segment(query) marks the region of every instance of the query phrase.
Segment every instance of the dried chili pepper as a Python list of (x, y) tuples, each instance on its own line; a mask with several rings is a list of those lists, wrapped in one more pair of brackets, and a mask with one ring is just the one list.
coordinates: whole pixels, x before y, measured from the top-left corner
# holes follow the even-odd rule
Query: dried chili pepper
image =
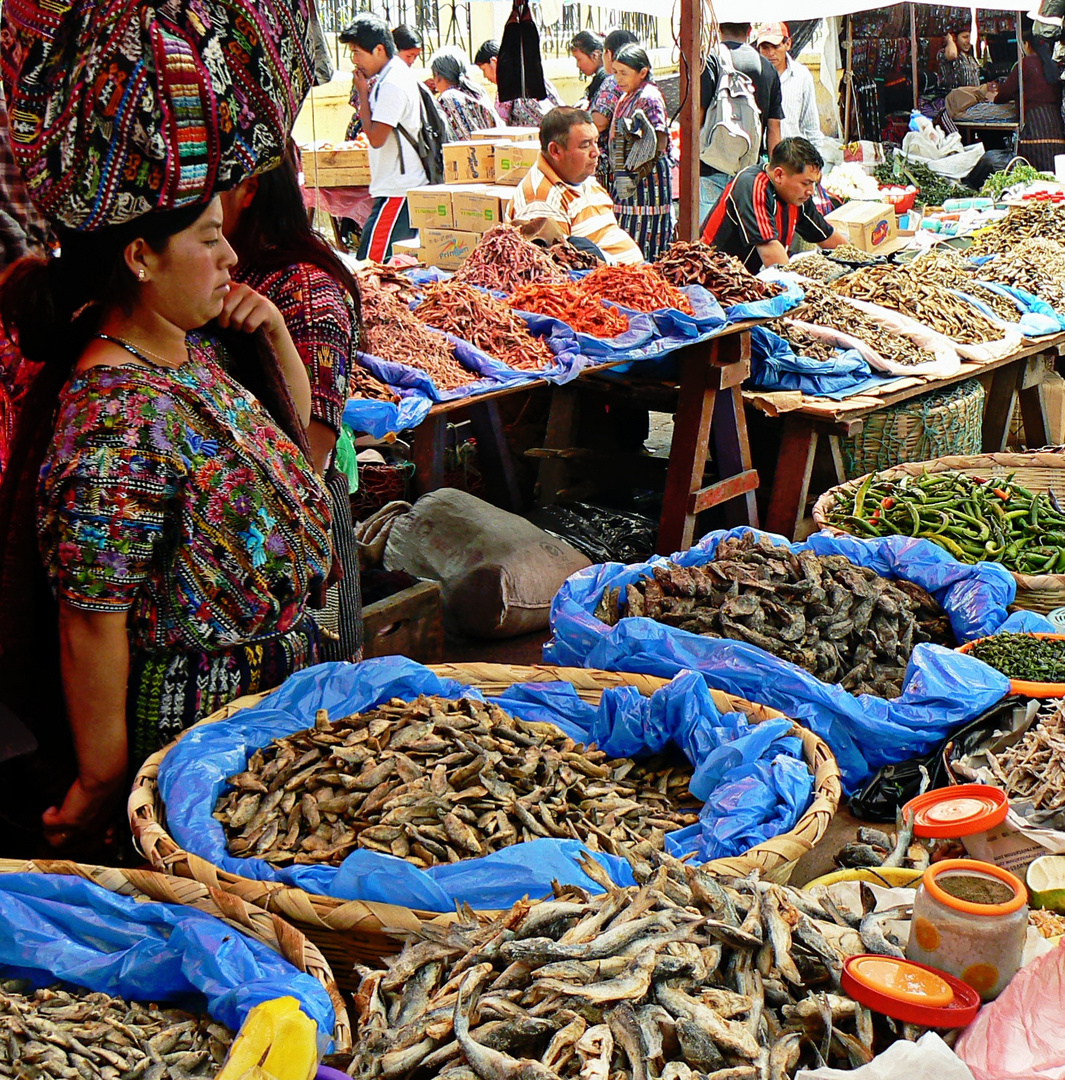
[(511, 307), (556, 318), (570, 326), (573, 330), (597, 337), (616, 337), (629, 329), (629, 318), (622, 312), (605, 304), (597, 297), (576, 290), (572, 285), (542, 284), (531, 284), (517, 288), (508, 300)]
[(657, 270), (647, 265), (632, 265), (614, 266), (602, 265), (582, 279), (578, 286), (580, 291), (640, 312), (651, 312), (670, 307), (693, 315), (694, 311), (687, 296), (668, 282)]

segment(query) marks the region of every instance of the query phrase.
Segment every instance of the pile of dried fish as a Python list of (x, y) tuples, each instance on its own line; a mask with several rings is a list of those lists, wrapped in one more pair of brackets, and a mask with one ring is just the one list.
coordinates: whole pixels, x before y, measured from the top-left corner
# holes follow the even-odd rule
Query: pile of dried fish
[(1050, 715), (1038, 716), (1020, 740), (996, 754), (986, 750), (984, 754), (992, 772), (1011, 799), (1022, 800), (1031, 804), (1033, 821), (1042, 824), (1060, 816), (1065, 808), (1065, 703), (1056, 700)]
[(767, 324), (767, 329), (788, 341), (796, 355), (802, 356), (821, 361), (831, 361), (837, 358), (838, 348), (822, 338), (816, 337), (790, 320), (780, 318)]
[(1003, 331), (970, 304), (941, 286), (928, 281), (914, 263), (901, 267), (885, 264), (862, 269), (832, 284), (830, 288), (839, 295), (869, 302), (900, 312), (962, 344), (980, 344), (1002, 339)]
[(485, 232), (465, 262), (455, 274), (453, 280), (488, 289), (509, 293), (519, 285), (534, 282), (567, 282), (569, 276), (539, 247), (528, 240), (513, 226), (500, 224)]
[(558, 266), (566, 270), (587, 270), (596, 269), (602, 262), (592, 253), (577, 247), (567, 240), (560, 240), (551, 244), (547, 249), (547, 253)]
[(641, 886), (618, 889), (587, 856), (582, 865), (606, 891), (594, 897), (574, 886), (556, 886), (554, 897), (541, 903), (520, 902), (491, 923), (481, 924), (469, 911), (447, 926), (426, 923), (385, 970), (359, 968), (353, 1059), (331, 1059), (359, 1080), (787, 1080), (802, 1066), (827, 1063), (856, 1069), (899, 1037), (914, 1039), (924, 1032), (871, 1013), (839, 989), (843, 959), (878, 947), (899, 951), (880, 924), (900, 911), (852, 916), (837, 911), (831, 916), (808, 895), (757, 878), (717, 878), (698, 868), (666, 858)]
[(859, 248), (849, 243), (845, 243), (827, 251), (828, 258), (838, 260), (848, 264), (865, 266), (881, 262), (883, 257)]
[(775, 296), (781, 291), (779, 284), (765, 282), (751, 274), (739, 259), (724, 253), (701, 241), (692, 242), (678, 241), (673, 243), (667, 251), (653, 266), (668, 281), (677, 286), (699, 284), (712, 293), (723, 307), (750, 302)]
[(408, 302), (415, 300), (420, 294), (421, 290), (409, 277), (394, 268), (370, 261), (355, 270), (354, 274), (360, 287), (360, 295), (364, 289), (373, 292), (387, 292), (393, 294), (398, 299)]
[(389, 385), (376, 378), (369, 370), (357, 362), (350, 373), (348, 385), (348, 397), (386, 401), (395, 404), (399, 403), (400, 397)]
[(1001, 253), (1007, 253), (1022, 241), (1030, 239), (1050, 240), (1065, 244), (1065, 207), (1055, 203), (1031, 201), (1021, 207), (1011, 207), (1007, 216), (993, 227), (979, 231), (968, 253), (973, 256)]
[(812, 254), (806, 254), (788, 264), (787, 270), (808, 279), (829, 283), (849, 272), (848, 268), (827, 258), (820, 251)]
[(963, 291), (984, 303), (997, 316), (1007, 322), (1019, 322), (1022, 313), (1013, 300), (987, 287), (975, 279), (979, 272), (976, 267), (966, 268), (966, 264), (955, 254), (949, 255), (934, 249), (914, 260), (910, 265), (912, 273), (930, 282), (944, 287)]
[(794, 552), (764, 535), (747, 534), (722, 540), (712, 561), (700, 566), (684, 567), (671, 562), (655, 565), (652, 575), (626, 587), (622, 609), (620, 588), (607, 589), (594, 614), (611, 626), (624, 617), (644, 616), (700, 635), (746, 641), (807, 670), (825, 682), (838, 683), (852, 693), (870, 693), (887, 698), (898, 697), (911, 651), (921, 641), (954, 644), (947, 617), (933, 598), (920, 587), (904, 580), (890, 581), (840, 555), (819, 556), (809, 551)]
[(470, 342), (487, 354), (515, 369), (539, 371), (555, 364), (555, 356), (544, 341), (533, 336), (522, 318), (513, 312), (507, 304), (473, 286), (453, 280), (433, 284), (426, 290), (423, 301), (414, 309), (418, 318), (429, 325)]
[(483, 855), (537, 836), (578, 839), (593, 849), (642, 860), (662, 848), (664, 833), (697, 822), (700, 805), (687, 792), (693, 769), (685, 758), (608, 759), (604, 753), (572, 742), (554, 725), (517, 720), (492, 703), (422, 696), (412, 703), (399, 700), (331, 723), (325, 710), (320, 710), (315, 727), (273, 742), (252, 754), (245, 772), (229, 778), (234, 790), (222, 794), (214, 814), (224, 827), (232, 855), (259, 856), (278, 866), (303, 863), (338, 864), (357, 847), (393, 854), (423, 868)]
[(0, 1075), (25, 1080), (60, 1078), (67, 1080), (174, 1080), (216, 1077), (234, 1039), (233, 1032), (209, 1018), (174, 1009), (163, 1009), (151, 1004), (129, 1003), (119, 997), (77, 989), (56, 988), (33, 991), (27, 983), (13, 980), (0, 983)]
[(927, 363), (936, 359), (932, 352), (921, 347), (907, 337), (887, 329), (852, 304), (841, 303), (839, 296), (820, 285), (808, 284), (805, 288), (804, 304), (790, 313), (796, 319), (837, 330), (850, 335), (864, 342), (886, 360), (900, 365), (909, 366)]
[(1059, 311), (1065, 311), (1065, 245), (1053, 239), (1035, 238), (1022, 241), (981, 266), (979, 272), (981, 278), (1018, 288), (1042, 299)]

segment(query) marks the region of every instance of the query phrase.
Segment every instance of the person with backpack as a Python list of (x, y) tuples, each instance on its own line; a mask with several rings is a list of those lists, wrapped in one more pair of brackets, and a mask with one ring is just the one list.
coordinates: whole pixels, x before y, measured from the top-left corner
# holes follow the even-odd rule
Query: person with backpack
[(845, 237), (824, 219), (814, 205), (813, 195), (820, 180), (824, 162), (818, 150), (806, 139), (795, 136), (776, 143), (767, 166), (752, 165), (739, 172), (728, 184), (706, 221), (700, 237), (704, 242), (740, 259), (753, 274), (765, 267), (787, 263), (788, 251), (795, 234), (824, 249), (831, 249), (845, 242)]
[[(419, 84), (408, 65), (398, 55), (391, 31), (379, 16), (363, 11), (346, 28), (355, 65), (354, 79), (360, 98), (360, 120), (370, 145), (369, 151), (371, 180), (369, 190), (374, 202), (360, 240), (358, 258), (384, 262), (391, 256), (393, 243), (414, 236), (410, 223), (406, 192), (442, 180), (441, 145), (445, 128), (428, 89)], [(370, 90), (369, 79), (375, 77), (374, 85)]]
[(804, 137), (819, 150), (824, 145), (816, 99), (816, 90), (810, 70), (790, 55), (792, 40), (786, 22), (773, 22), (755, 26), (754, 45), (765, 59), (769, 60), (779, 75), (784, 116), (781, 122), (781, 134), (782, 138), (798, 136)]
[(700, 141), (700, 212), (704, 218), (723, 191), (731, 178), (741, 170), (762, 160), (771, 153), (781, 137), (781, 122), (784, 117), (780, 79), (772, 64), (747, 43), (750, 23), (720, 23), (720, 44), (707, 56), (700, 83), (701, 118)]

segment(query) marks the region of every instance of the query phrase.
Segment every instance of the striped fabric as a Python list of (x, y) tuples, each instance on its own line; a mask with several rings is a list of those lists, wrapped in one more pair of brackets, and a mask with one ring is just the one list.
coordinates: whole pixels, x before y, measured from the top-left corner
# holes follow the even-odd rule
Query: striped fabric
[(643, 262), (643, 254), (631, 236), (622, 230), (616, 219), (611, 195), (592, 176), (578, 185), (570, 185), (561, 180), (542, 153), (518, 187), (508, 209), (508, 220), (513, 223), (546, 216), (563, 223), (572, 235), (586, 238), (599, 248), (611, 264), (630, 264)]

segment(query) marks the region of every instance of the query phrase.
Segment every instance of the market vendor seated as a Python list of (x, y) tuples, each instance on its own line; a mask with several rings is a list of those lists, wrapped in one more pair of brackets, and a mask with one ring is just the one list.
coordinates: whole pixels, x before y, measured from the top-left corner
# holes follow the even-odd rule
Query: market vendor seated
[(517, 189), (508, 209), (508, 221), (516, 225), (542, 218), (557, 226), (566, 237), (592, 243), (609, 264), (631, 264), (643, 262), (642, 252), (630, 235), (621, 229), (614, 214), (612, 197), (594, 177), (600, 154), (597, 129), (588, 111), (568, 107), (556, 107), (546, 114), (540, 128), (541, 154)]
[(845, 242), (845, 237), (828, 223), (814, 205), (812, 197), (821, 178), (823, 159), (813, 145), (803, 137), (793, 137), (777, 142), (767, 166), (751, 166), (738, 173), (729, 183), (705, 221), (701, 236), (703, 241), (739, 258), (752, 273), (788, 261), (788, 250), (796, 233), (803, 239), (825, 249), (831, 249)]

